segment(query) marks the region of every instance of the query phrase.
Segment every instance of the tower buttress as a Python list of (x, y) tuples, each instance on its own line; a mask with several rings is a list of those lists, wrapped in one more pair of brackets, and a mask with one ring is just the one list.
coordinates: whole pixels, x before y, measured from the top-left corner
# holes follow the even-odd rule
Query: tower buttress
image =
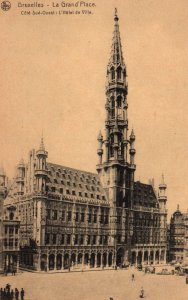
[(165, 209), (166, 207), (167, 198), (166, 193), (167, 185), (165, 183), (164, 179), (164, 175), (162, 174), (161, 184), (160, 182), (159, 187), (159, 192), (158, 197), (159, 205), (161, 209)]
[(42, 137), (39, 149), (36, 153), (37, 160), (36, 161), (35, 178), (36, 176), (36, 191), (39, 193), (45, 193), (46, 189), (47, 170), (46, 164), (46, 160), (48, 156), (48, 152), (45, 149), (44, 143)]
[(18, 190), (17, 194), (19, 195), (23, 195), (24, 193), (24, 189), (25, 173), (25, 167), (23, 159), (22, 158), (20, 162), (17, 166), (17, 172), (16, 181)]

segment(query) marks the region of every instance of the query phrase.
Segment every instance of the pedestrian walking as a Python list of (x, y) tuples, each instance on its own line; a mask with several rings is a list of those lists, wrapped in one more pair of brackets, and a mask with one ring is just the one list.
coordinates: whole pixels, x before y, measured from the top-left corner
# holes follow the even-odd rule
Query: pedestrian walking
[(15, 299), (18, 300), (19, 296), (19, 292), (17, 288), (15, 288)]
[(143, 287), (141, 287), (140, 294), (140, 298), (144, 298), (144, 291)]
[(25, 293), (23, 288), (22, 288), (20, 293), (21, 297), (21, 300), (24, 300), (24, 295)]
[(133, 273), (132, 275), (132, 281), (136, 280), (135, 279), (135, 277)]

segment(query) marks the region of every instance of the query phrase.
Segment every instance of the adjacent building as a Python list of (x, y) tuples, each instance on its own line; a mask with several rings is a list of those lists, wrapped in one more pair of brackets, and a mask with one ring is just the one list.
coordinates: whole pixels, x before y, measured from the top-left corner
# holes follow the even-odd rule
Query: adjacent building
[(170, 229), (169, 250), (169, 257), (171, 262), (185, 264), (183, 265), (188, 265), (188, 213), (182, 213), (179, 208), (179, 204), (176, 211), (173, 214), (170, 221)]
[(108, 268), (116, 265), (139, 264), (155, 264), (166, 263), (166, 240), (167, 216), (166, 203), (167, 199), (166, 192), (166, 186), (163, 176), (157, 196), (152, 185), (135, 181), (136, 166), (135, 161), (135, 135), (133, 130), (129, 134), (127, 113), (128, 107), (127, 96), (128, 92), (127, 71), (123, 56), (119, 28), (117, 11), (114, 18), (114, 28), (111, 53), (107, 68), (106, 97), (105, 112), (106, 110), (105, 130), (104, 135), (100, 132), (98, 136), (98, 153), (97, 173), (93, 173), (58, 165), (48, 161), (48, 154), (42, 138), (39, 149), (30, 151), (27, 163), (22, 161), (17, 165), (17, 175), (5, 201), (6, 206), (11, 203), (15, 207), (20, 219), (20, 264), (21, 268), (45, 271), (68, 268)]
[(8, 272), (17, 271), (19, 266), (19, 228), (20, 224), (16, 207), (11, 203), (8, 204), (8, 201), (5, 207), (4, 204), (4, 200), (7, 195), (7, 179), (3, 169), (1, 169), (0, 172), (0, 273), (4, 273)]

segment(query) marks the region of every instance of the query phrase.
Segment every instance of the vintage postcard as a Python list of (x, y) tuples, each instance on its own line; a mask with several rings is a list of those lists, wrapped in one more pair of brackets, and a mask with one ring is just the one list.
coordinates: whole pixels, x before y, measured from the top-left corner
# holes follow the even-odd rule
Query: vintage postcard
[(188, 127), (187, 109), (188, 63), (187, 54), (188, 0), (95, 0), (91, 1), (31, 0), (0, 0), (0, 120), (1, 136), (0, 159), (0, 299), (33, 300), (93, 300), (135, 300), (141, 298), (153, 300), (186, 300), (188, 295), (188, 213), (187, 196)]

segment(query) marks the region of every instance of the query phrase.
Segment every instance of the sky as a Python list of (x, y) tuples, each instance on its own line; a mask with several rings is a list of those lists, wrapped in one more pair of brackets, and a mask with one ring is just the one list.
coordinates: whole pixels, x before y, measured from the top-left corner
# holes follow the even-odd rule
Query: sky
[[(124, 59), (126, 63), (128, 76), (128, 106), (129, 129), (133, 127), (136, 135), (136, 155), (135, 159), (137, 167), (135, 178), (145, 183), (151, 178), (155, 179), (156, 189), (160, 182), (162, 173), (164, 173), (168, 199), (167, 206), (170, 217), (179, 203), (181, 211), (187, 211), (188, 187), (187, 181), (188, 177), (188, 117), (188, 58), (187, 54), (188, 44), (187, 34), (188, 22), (188, 0), (98, 0), (89, 2), (95, 3), (95, 7), (91, 8), (92, 14), (32, 15), (21, 15), (21, 11), (28, 11), (18, 7), (18, 2), (14, 1), (9, 11), (0, 11), (0, 37), (1, 41), (0, 56), (0, 124), (1, 136), (0, 161), (4, 168), (8, 177), (15, 176), (15, 167), (22, 157), (27, 161), (28, 151), (39, 146), (40, 140), (43, 134), (46, 148), (48, 152), (48, 161), (83, 170), (95, 172), (97, 160), (97, 138), (99, 130), (104, 131), (105, 109), (105, 91), (106, 69), (110, 53), (112, 39), (114, 7), (118, 10), (120, 30)], [(51, 0), (42, 0), (37, 3), (49, 4), (48, 10), (54, 11)], [(20, 3), (35, 3), (30, 0), (20, 1)], [(64, 1), (68, 3), (74, 3), (78, 1)], [(81, 12), (83, 8), (77, 8)]]

